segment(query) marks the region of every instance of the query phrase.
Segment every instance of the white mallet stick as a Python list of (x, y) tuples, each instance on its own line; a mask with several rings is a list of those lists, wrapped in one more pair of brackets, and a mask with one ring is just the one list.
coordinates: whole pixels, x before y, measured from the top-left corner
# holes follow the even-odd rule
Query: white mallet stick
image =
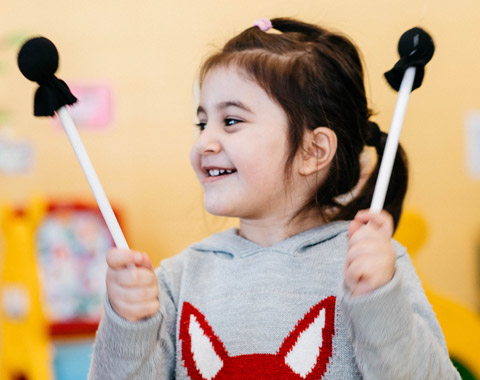
[(387, 139), (383, 156), (370, 208), (370, 212), (375, 213), (379, 213), (383, 208), (393, 166), (398, 146), (401, 131), (410, 95), (415, 77), (416, 71), (416, 67), (409, 67), (405, 72), (401, 83), (389, 133)]
[(101, 212), (108, 228), (113, 238), (116, 247), (122, 249), (127, 249), (129, 248), (126, 240), (100, 182), (85, 148), (80, 137), (73, 121), (68, 111), (64, 105), (56, 111), (63, 127), (69, 139), (75, 153), (84, 173), (92, 191)]

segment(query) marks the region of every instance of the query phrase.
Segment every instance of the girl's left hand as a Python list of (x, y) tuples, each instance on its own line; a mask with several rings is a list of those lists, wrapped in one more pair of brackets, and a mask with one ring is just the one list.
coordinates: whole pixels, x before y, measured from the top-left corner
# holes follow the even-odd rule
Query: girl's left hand
[(395, 272), (395, 266), (396, 254), (391, 242), (391, 238), (393, 234), (393, 219), (388, 212), (382, 211), (378, 214), (373, 214), (366, 210), (361, 210), (357, 214), (349, 226), (348, 235), (348, 250), (345, 263), (344, 272), (344, 281), (347, 288), (353, 295), (359, 295), (368, 293), (388, 283), (392, 278)]

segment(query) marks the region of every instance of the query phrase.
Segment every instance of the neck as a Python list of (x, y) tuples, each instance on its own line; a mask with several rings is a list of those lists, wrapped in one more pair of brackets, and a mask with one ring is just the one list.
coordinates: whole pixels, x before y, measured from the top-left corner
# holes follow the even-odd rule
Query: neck
[(307, 230), (324, 224), (326, 222), (316, 213), (310, 213), (310, 214), (299, 216), (292, 220), (290, 218), (286, 218), (283, 220), (267, 220), (263, 219), (259, 220), (245, 219), (240, 219), (239, 235), (259, 245), (264, 247), (273, 245), (290, 237)]

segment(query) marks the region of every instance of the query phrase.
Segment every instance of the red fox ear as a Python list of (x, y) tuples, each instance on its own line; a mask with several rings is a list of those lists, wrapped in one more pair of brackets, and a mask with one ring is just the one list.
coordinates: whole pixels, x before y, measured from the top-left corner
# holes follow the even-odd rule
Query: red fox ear
[(192, 380), (212, 380), (223, 367), (228, 355), (222, 342), (215, 334), (213, 330), (202, 313), (189, 303), (185, 302), (183, 306), (182, 314), (180, 324), (180, 330), (179, 337), (182, 342), (182, 358)]
[(326, 367), (332, 354), (332, 339), (334, 334), (335, 304), (336, 300), (334, 296), (331, 296), (314, 305), (306, 315), (298, 323), (290, 334), (285, 339), (278, 352), (278, 356), (282, 358), (287, 366), (295, 373), (305, 380), (311, 380), (321, 378), (326, 371)]

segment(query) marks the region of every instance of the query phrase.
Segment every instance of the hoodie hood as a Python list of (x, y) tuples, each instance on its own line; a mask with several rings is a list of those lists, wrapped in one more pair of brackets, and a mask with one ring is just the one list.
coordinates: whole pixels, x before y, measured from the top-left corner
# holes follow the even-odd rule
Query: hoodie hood
[(277, 252), (282, 254), (293, 255), (301, 253), (308, 248), (334, 238), (340, 234), (346, 233), (350, 222), (346, 221), (339, 221), (330, 223), (304, 231), (298, 234), (288, 238), (271, 246), (263, 247), (238, 235), (238, 228), (234, 228), (218, 233), (214, 234), (203, 240), (192, 245), (190, 249), (201, 252), (212, 252), (218, 255), (227, 255), (231, 257), (244, 257), (263, 252)]

